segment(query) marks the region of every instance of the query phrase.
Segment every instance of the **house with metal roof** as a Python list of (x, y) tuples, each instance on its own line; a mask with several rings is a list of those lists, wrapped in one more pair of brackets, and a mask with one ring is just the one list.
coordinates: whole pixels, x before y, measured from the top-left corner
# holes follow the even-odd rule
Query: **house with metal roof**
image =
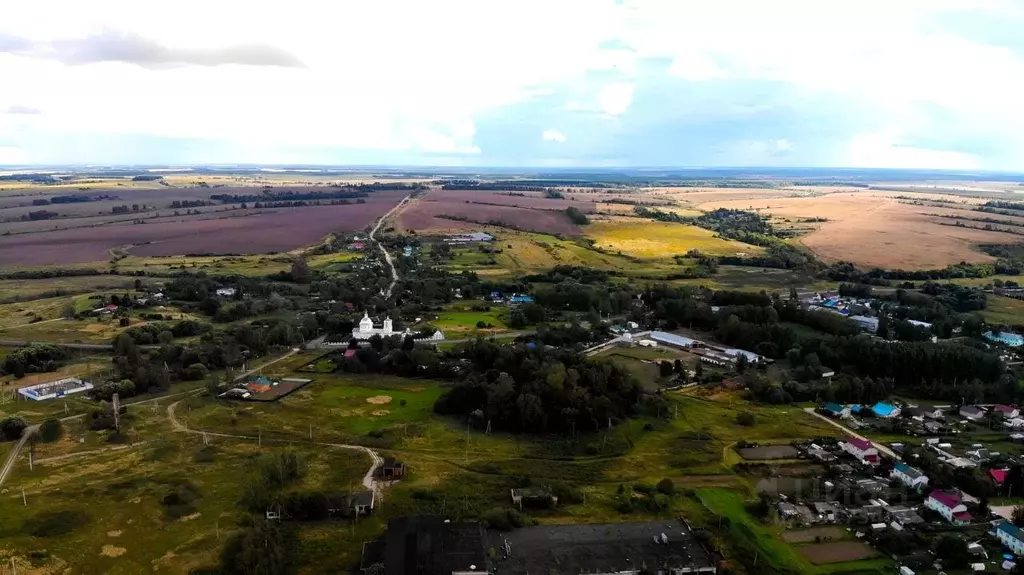
[(934, 510), (949, 522), (955, 525), (965, 525), (969, 524), (972, 518), (958, 493), (949, 491), (933, 490), (925, 501), (925, 507)]
[(1014, 554), (1019, 556), (1024, 555), (1024, 532), (1012, 523), (1005, 520), (1001, 522), (996, 531), (996, 535), (1002, 544), (1011, 550)]
[(877, 465), (879, 462), (878, 455), (878, 451), (871, 442), (860, 438), (853, 438), (840, 444), (842, 449), (862, 462), (872, 465)]
[(834, 402), (829, 402), (824, 405), (823, 408), (830, 416), (840, 418), (845, 418), (850, 416), (850, 409)]
[(890, 477), (896, 479), (908, 487), (915, 489), (920, 490), (927, 486), (929, 479), (922, 471), (905, 463), (897, 463), (891, 472)]
[(968, 405), (960, 408), (959, 414), (966, 419), (973, 421), (980, 421), (986, 414), (985, 410), (977, 406)]

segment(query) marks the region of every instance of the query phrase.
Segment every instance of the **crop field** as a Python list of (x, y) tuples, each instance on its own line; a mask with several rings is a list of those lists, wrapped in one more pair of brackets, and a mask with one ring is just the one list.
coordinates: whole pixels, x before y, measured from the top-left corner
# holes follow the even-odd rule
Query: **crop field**
[(876, 556), (880, 554), (868, 544), (857, 541), (846, 541), (844, 542), (835, 542), (807, 545), (800, 548), (800, 552), (808, 558), (813, 564), (818, 565), (861, 560)]
[(472, 191), (458, 190), (435, 190), (424, 196), (424, 201), (449, 204), (457, 202), (484, 205), (494, 204), (532, 209), (555, 211), (564, 211), (567, 207), (574, 206), (586, 213), (595, 211), (595, 204), (587, 195), (567, 193), (565, 199), (558, 199), (548, 198), (541, 192), (516, 192), (514, 196), (508, 192), (489, 190), (476, 190)]
[(669, 258), (675, 255), (682, 255), (690, 250), (695, 249), (707, 254), (720, 255), (734, 255), (740, 253), (754, 253), (762, 250), (758, 247), (715, 237), (713, 232), (698, 227), (666, 222), (649, 221), (630, 218), (595, 221), (586, 227), (584, 232), (599, 248), (641, 258)]
[(393, 204), (381, 202), (361, 204), (280, 209), (270, 213), (237, 218), (192, 221), (185, 225), (175, 222), (140, 225), (118, 225), (9, 236), (0, 244), (0, 266), (33, 266), (102, 261), (110, 258), (110, 249), (131, 245), (131, 254), (141, 256), (167, 256), (184, 254), (221, 253), (247, 254), (286, 251), (313, 243), (330, 232), (360, 230), (387, 211)]
[[(754, 200), (718, 200), (699, 204), (700, 209), (726, 208), (759, 210), (776, 218), (826, 218), (819, 228), (798, 240), (826, 261), (849, 261), (864, 267), (898, 268), (911, 270), (937, 268), (962, 261), (975, 262), (988, 262), (995, 259), (976, 250), (975, 246), (985, 243), (1018, 243), (1022, 237), (1000, 232), (942, 225), (953, 221), (929, 215), (937, 208), (904, 203), (889, 196), (871, 192), (856, 192), (812, 196)], [(976, 217), (978, 212), (962, 212)]]
[(740, 456), (747, 460), (766, 460), (795, 458), (800, 453), (797, 449), (789, 445), (776, 445), (774, 446), (761, 446), (759, 447), (736, 449)]
[[(472, 203), (468, 200), (447, 196), (455, 192), (432, 191), (416, 200), (406, 207), (399, 216), (396, 227), (404, 231), (414, 230), (418, 233), (452, 230), (479, 229), (481, 224), (489, 222), (500, 222), (507, 226), (539, 232), (577, 234), (580, 228), (572, 223), (562, 211), (571, 201), (539, 198), (528, 198), (481, 192), (462, 192), (466, 194), (479, 194), (479, 199), (475, 201), (488, 203)], [(453, 216), (466, 219), (476, 223), (469, 226), (457, 225), (471, 223), (447, 219), (439, 216)], [(514, 201), (514, 205), (490, 205), (492, 196), (508, 203)], [(580, 204), (593, 207), (592, 203)], [(515, 207), (519, 205), (531, 207)]]

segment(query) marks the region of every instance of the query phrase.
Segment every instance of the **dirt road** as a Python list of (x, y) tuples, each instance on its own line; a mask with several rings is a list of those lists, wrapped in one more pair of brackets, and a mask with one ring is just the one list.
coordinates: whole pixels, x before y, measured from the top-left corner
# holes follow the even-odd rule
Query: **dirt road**
[(376, 234), (386, 219), (398, 211), (404, 206), (411, 196), (407, 196), (379, 219), (374, 227), (369, 234), (370, 240), (377, 244), (378, 248), (383, 252), (387, 265), (389, 266), (392, 279), (384, 294), (385, 299), (389, 299), (393, 289), (397, 282), (398, 276), (397, 271), (393, 263), (391, 256), (381, 243), (376, 239)]

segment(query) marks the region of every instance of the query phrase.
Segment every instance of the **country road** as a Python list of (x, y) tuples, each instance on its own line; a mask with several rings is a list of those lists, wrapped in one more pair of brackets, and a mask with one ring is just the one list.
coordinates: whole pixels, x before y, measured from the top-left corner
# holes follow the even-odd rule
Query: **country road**
[(844, 426), (833, 420), (819, 413), (813, 408), (805, 408), (804, 411), (819, 418), (840, 429), (852, 436), (866, 441), (870, 441), (877, 450), (898, 461), (900, 459), (895, 452), (882, 444), (872, 441), (868, 438), (855, 432), (849, 428)]
[[(0, 470), (0, 488), (4, 484), (13, 469), (22, 449), (32, 435), (38, 431), (39, 424), (29, 426), (24, 430), (21, 438), (9, 454)], [(194, 394), (202, 390), (194, 389), (189, 391), (131, 402), (125, 402), (124, 406), (134, 406)], [(293, 349), (284, 355), (238, 375), (235, 380), (240, 380), (266, 367), (290, 357), (298, 353), (298, 349)], [(61, 418), (61, 422), (73, 421), (83, 417), (87, 414), (84, 413)], [(375, 458), (375, 454), (371, 454), (371, 458)]]
[[(367, 489), (380, 494), (383, 483), (374, 479), (377, 470), (383, 463), (383, 458), (373, 449), (363, 446), (323, 442), (302, 442), (320, 446), (350, 450), (363, 451), (371, 458), (371, 466), (363, 477), (362, 485)], [(215, 437), (256, 441), (262, 441), (262, 437), (240, 434), (230, 434), (191, 428), (179, 421), (176, 416), (176, 407), (182, 400), (170, 404), (167, 408), (167, 418), (173, 430), (179, 432)]]
[(389, 299), (393, 289), (397, 282), (398, 275), (390, 254), (376, 238), (376, 234), (386, 219), (402, 208), (410, 198), (412, 196), (407, 196), (379, 219), (374, 227), (369, 234), (369, 239), (377, 244), (378, 248), (383, 252), (386, 262), (390, 269), (392, 279), (384, 294), (385, 299)]

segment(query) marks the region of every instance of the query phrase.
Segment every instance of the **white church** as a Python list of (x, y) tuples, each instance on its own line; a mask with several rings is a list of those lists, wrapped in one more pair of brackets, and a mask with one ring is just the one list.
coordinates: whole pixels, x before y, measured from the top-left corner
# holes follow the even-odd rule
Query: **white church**
[[(364, 312), (364, 316), (360, 321), (357, 329), (353, 330), (351, 338), (359, 340), (367, 340), (376, 334), (385, 337), (396, 335), (408, 336), (411, 332), (407, 329), (403, 332), (396, 332), (393, 328), (393, 321), (390, 317), (386, 317), (383, 321), (383, 328), (378, 328), (374, 327), (373, 320), (369, 317), (367, 312)], [(417, 341), (439, 341), (444, 339), (444, 335), (442, 331), (436, 330), (431, 336), (423, 338), (416, 338)]]

